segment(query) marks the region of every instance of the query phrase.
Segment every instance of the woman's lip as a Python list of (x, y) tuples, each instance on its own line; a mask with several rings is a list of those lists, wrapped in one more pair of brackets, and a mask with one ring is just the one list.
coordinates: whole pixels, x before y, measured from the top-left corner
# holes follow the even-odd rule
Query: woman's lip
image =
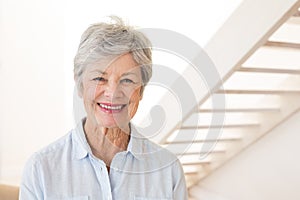
[(117, 113), (121, 112), (126, 105), (127, 104), (118, 104), (102, 103), (97, 103), (97, 104), (103, 112), (108, 113)]
[(120, 106), (125, 105), (127, 104), (115, 104), (102, 102), (97, 103), (99, 104), (109, 106), (119, 106), (122, 105)]

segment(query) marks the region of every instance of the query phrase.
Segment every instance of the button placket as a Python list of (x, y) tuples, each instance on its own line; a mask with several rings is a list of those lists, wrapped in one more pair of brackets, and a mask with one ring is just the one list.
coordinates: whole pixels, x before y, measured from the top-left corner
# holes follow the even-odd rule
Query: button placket
[(105, 163), (101, 160), (96, 158), (90, 157), (91, 161), (92, 164), (94, 169), (99, 183), (103, 193), (103, 198), (106, 199), (111, 200), (112, 198), (110, 182), (108, 172), (106, 168), (106, 167)]

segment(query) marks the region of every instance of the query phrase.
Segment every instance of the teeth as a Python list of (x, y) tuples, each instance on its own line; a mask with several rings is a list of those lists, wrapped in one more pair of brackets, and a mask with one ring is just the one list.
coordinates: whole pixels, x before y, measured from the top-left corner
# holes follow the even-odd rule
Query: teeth
[(120, 106), (109, 106), (104, 104), (100, 104), (99, 103), (100, 107), (111, 110), (119, 110), (122, 108), (121, 104)]

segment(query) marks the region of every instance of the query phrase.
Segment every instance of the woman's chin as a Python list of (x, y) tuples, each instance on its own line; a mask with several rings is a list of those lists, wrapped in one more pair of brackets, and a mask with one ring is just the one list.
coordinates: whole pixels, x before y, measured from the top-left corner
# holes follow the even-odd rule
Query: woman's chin
[(125, 119), (106, 118), (100, 117), (102, 118), (97, 118), (97, 122), (102, 126), (106, 128), (119, 128), (121, 129), (128, 126), (129, 122), (129, 120)]

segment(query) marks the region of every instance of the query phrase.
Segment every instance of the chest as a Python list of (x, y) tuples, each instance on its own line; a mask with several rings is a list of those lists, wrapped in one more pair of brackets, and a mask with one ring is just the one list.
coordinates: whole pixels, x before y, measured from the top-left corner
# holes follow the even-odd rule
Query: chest
[(45, 193), (45, 198), (50, 200), (55, 199), (85, 199), (110, 200), (108, 199), (118, 200), (151, 199), (149, 200), (172, 199), (172, 193), (173, 189), (172, 176), (170, 169), (166, 168), (160, 169), (149, 170), (144, 162), (131, 161), (130, 159), (121, 158), (113, 161), (109, 173), (103, 161), (99, 160), (91, 160), (87, 159), (80, 162), (75, 162), (68, 166), (58, 166), (61, 170), (50, 169), (51, 175), (44, 184), (47, 185)]

